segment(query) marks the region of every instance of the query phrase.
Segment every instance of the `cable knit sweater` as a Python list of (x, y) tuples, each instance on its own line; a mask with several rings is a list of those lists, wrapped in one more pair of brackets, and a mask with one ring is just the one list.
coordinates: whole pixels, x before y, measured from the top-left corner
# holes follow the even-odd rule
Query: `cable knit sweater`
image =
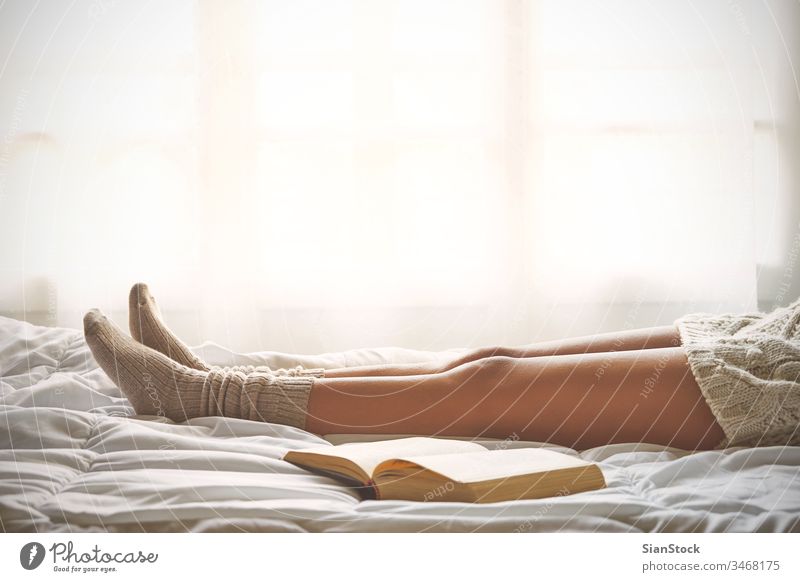
[(691, 369), (706, 400), (726, 436), (717, 448), (740, 446), (800, 445), (800, 307), (800, 300), (785, 308), (780, 308), (768, 314), (758, 313), (739, 315), (692, 314), (679, 319), (675, 322), (686, 350)]

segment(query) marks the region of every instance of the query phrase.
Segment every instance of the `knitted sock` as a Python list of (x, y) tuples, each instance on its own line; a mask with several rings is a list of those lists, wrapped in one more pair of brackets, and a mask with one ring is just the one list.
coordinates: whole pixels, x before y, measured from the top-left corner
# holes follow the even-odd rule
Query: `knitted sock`
[(309, 394), (313, 384), (313, 377), (282, 377), (263, 372), (245, 373), (241, 371), (216, 368), (206, 371), (193, 369), (176, 362), (159, 352), (141, 344), (126, 336), (110, 321), (97, 310), (91, 310), (84, 318), (84, 333), (88, 344), (97, 362), (127, 397), (138, 414), (163, 416), (178, 422), (191, 418), (205, 416), (224, 416), (284, 424), (304, 429)]
[(147, 285), (143, 283), (137, 283), (132, 288), (129, 295), (129, 326), (132, 337), (137, 341), (167, 356), (177, 362), (193, 369), (204, 371), (209, 371), (213, 369), (223, 369), (227, 371), (240, 371), (246, 374), (257, 372), (263, 372), (281, 376), (301, 376), (324, 377), (324, 368), (307, 369), (299, 366), (294, 368), (273, 370), (266, 366), (257, 366), (247, 365), (226, 367), (222, 368), (211, 366), (195, 355), (164, 323), (159, 309), (154, 297), (150, 293)]
[(137, 283), (131, 289), (129, 296), (129, 324), (131, 336), (138, 342), (160, 352), (175, 361), (183, 365), (198, 370), (207, 371), (212, 368), (201, 360), (162, 323), (161, 315), (154, 298), (149, 292), (148, 286), (143, 283)]

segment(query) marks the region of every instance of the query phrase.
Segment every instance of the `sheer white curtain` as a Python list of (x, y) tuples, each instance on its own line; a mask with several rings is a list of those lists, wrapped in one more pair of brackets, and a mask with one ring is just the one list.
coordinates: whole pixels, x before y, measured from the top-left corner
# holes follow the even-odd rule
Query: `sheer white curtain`
[(78, 327), (83, 310), (97, 305), (124, 323), (127, 289), (135, 280), (149, 281), (170, 324), (191, 343), (211, 339), (244, 350), (322, 351), (391, 344), (422, 348), (530, 342), (536, 339), (666, 323), (688, 310), (745, 310), (793, 299), (799, 288), (793, 262), (798, 213), (800, 119), (792, 57), (798, 56), (797, 3), (751, 1), (389, 0), (212, 1), (156, 3), (97, 0), (67, 4), (7, 2), (0, 8), (0, 209), (1, 277), (0, 313), (39, 322)]

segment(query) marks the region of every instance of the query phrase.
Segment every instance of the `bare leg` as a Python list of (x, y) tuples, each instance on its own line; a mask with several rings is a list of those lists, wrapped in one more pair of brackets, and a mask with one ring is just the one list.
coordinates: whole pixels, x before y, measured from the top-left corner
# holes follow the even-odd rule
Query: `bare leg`
[(675, 326), (656, 327), (607, 333), (560, 340), (543, 342), (519, 347), (492, 347), (476, 349), (448, 361), (417, 364), (363, 366), (326, 370), (325, 376), (329, 378), (377, 376), (400, 376), (442, 373), (467, 363), (493, 356), (502, 356), (514, 358), (530, 358), (534, 357), (652, 349), (680, 346), (680, 337)]
[(345, 432), (508, 437), (513, 436), (583, 448), (617, 442), (651, 442), (689, 449), (715, 447), (724, 437), (691, 374), (683, 348), (667, 348), (521, 358), (495, 356), (467, 363), (442, 373), (427, 375), (342, 378), (279, 377), (265, 372), (215, 369), (207, 372), (187, 367), (125, 335), (96, 309), (84, 316), (84, 335), (100, 367), (115, 381), (139, 414), (155, 414), (179, 421), (201, 416), (218, 415), (289, 424), (320, 433)]
[(689, 449), (711, 449), (725, 437), (704, 400), (689, 368), (682, 348), (654, 348), (649, 350), (550, 356), (520, 359), (498, 356), (468, 363), (439, 374), (395, 377), (327, 378), (316, 379), (310, 395), (306, 429), (319, 434), (346, 433), (482, 436), (501, 438), (517, 435), (521, 439), (555, 443), (582, 449), (618, 442), (647, 442)]
[[(473, 350), (447, 361), (406, 365), (382, 365), (344, 368), (324, 371), (327, 377), (396, 376), (439, 373), (455, 368), (465, 363), (496, 355), (518, 358), (525, 358), (542, 356), (649, 349), (681, 345), (677, 330), (671, 326), (665, 326), (594, 335), (563, 340), (544, 342), (512, 348), (492, 347)], [(137, 283), (132, 288), (129, 296), (130, 324), (131, 335), (139, 342), (162, 353), (179, 363), (197, 370), (209, 371), (212, 367), (198, 358), (164, 323), (155, 300), (145, 283)], [(278, 375), (321, 376), (321, 370), (291, 370), (275, 370)], [(246, 367), (239, 367), (243, 371), (250, 371)]]

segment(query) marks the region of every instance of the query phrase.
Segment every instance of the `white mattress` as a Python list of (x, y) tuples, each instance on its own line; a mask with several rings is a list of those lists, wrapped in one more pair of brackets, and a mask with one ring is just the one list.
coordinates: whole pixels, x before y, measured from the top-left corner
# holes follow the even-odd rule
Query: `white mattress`
[[(800, 531), (800, 447), (741, 448), (695, 454), (653, 445), (613, 445), (580, 452), (580, 457), (599, 461), (609, 483), (608, 489), (552, 499), (479, 505), (432, 502), (361, 501), (352, 491), (333, 480), (308, 473), (280, 460), (286, 450), (371, 437), (319, 437), (304, 431), (279, 425), (212, 417), (176, 424), (126, 417), (134, 413), (114, 385), (96, 365), (79, 331), (35, 326), (0, 317), (0, 524), (4, 531), (652, 531)], [(278, 353), (236, 355), (210, 343), (198, 351), (213, 363), (251, 362), (277, 366), (297, 364), (331, 366), (432, 359), (443, 355), (392, 348), (353, 351), (295, 360)], [(544, 446), (536, 443), (514, 442), (507, 446)]]

